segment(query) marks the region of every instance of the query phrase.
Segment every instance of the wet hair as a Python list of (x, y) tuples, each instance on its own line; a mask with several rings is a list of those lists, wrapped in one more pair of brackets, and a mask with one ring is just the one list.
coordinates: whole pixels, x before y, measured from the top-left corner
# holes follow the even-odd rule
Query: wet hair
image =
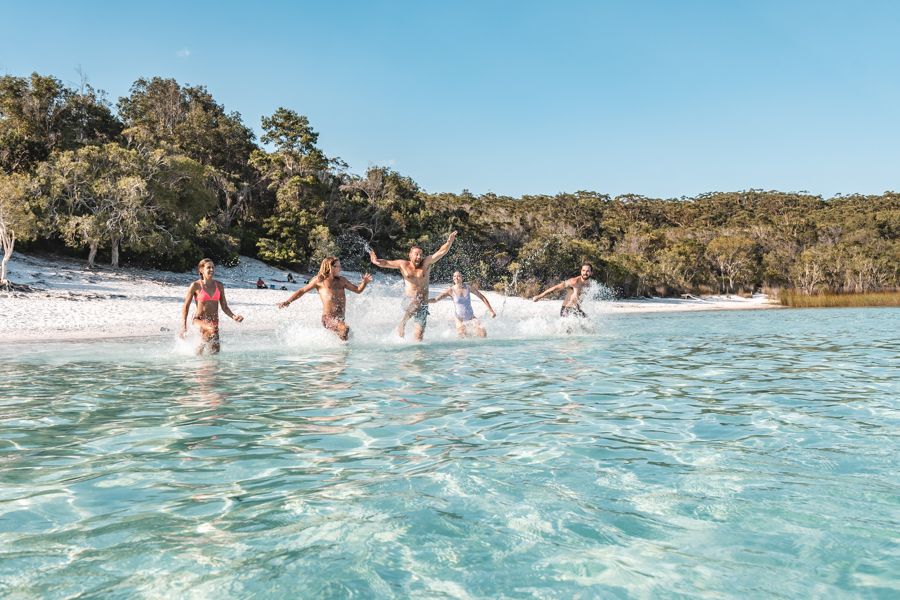
[(202, 270), (205, 265), (209, 264), (214, 266), (214, 261), (208, 258), (204, 258), (198, 263), (197, 267), (198, 273)]
[(319, 281), (323, 281), (331, 276), (334, 265), (340, 260), (336, 257), (332, 256), (328, 256), (322, 260), (319, 271), (316, 277)]
[(582, 263), (581, 267), (588, 266), (591, 270), (592, 272), (594, 269), (594, 265), (593, 267), (592, 263), (586, 261)]

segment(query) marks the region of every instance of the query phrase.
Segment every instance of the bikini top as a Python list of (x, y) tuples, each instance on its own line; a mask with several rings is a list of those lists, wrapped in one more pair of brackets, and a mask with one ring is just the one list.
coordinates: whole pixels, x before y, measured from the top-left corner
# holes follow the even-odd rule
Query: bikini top
[(221, 295), (219, 286), (216, 285), (215, 293), (211, 296), (208, 294), (201, 283), (200, 288), (196, 293), (195, 298), (197, 302), (215, 301), (219, 300)]

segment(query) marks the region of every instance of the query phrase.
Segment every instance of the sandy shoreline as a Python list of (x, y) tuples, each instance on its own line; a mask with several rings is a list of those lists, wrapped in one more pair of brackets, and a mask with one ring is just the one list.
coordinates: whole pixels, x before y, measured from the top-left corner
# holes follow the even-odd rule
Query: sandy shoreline
[[(179, 273), (142, 269), (100, 267), (89, 271), (86, 261), (24, 255), (16, 253), (8, 265), (10, 281), (31, 286), (32, 292), (0, 291), (0, 343), (52, 340), (86, 340), (175, 335), (180, 327), (180, 311), (187, 287), (197, 276), (191, 272)], [(315, 293), (304, 297), (288, 310), (278, 310), (275, 305), (305, 282), (309, 275), (293, 273), (296, 283), (287, 283), (287, 274), (254, 259), (243, 257), (236, 267), (217, 267), (216, 277), (226, 285), (227, 299), (233, 311), (246, 317), (240, 326), (223, 316), (223, 336), (232, 331), (278, 331), (298, 322), (314, 327), (320, 311)], [(661, 299), (593, 301), (586, 307), (590, 315), (711, 310), (760, 309), (778, 307), (762, 294), (752, 298), (730, 297), (712, 297), (697, 299)], [(398, 277), (374, 269), (375, 281), (363, 295), (349, 299), (348, 317), (360, 323), (382, 321), (385, 313), (397, 313), (403, 284)], [(547, 300), (539, 303), (495, 293), (486, 294), (500, 316), (495, 323), (507, 319), (552, 319), (559, 311), (559, 301)], [(442, 318), (449, 310), (449, 301), (433, 306), (434, 318)], [(259, 276), (269, 285), (285, 289), (257, 289), (254, 284)], [(446, 288), (448, 284), (432, 285), (433, 295)]]

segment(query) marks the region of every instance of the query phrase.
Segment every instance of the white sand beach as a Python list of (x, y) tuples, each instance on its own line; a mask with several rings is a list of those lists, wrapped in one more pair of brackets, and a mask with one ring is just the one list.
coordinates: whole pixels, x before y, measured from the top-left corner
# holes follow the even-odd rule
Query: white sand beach
[[(195, 272), (176, 273), (146, 269), (98, 267), (88, 269), (86, 261), (65, 258), (29, 256), (16, 253), (9, 264), (9, 280), (32, 287), (32, 292), (0, 291), (0, 341), (7, 343), (21, 341), (93, 339), (114, 337), (176, 335), (180, 326), (180, 311), (187, 287), (197, 276)], [(235, 267), (217, 266), (216, 277), (225, 284), (227, 300), (233, 311), (246, 317), (240, 325), (225, 318), (222, 323), (223, 335), (240, 328), (245, 331), (276, 331), (298, 321), (313, 326), (317, 326), (320, 304), (313, 294), (303, 297), (288, 310), (279, 310), (275, 305), (307, 281), (309, 274), (292, 273), (297, 283), (288, 283), (286, 273), (252, 258), (242, 257)], [(586, 307), (591, 315), (706, 310), (758, 309), (776, 307), (766, 296), (759, 294), (751, 298), (714, 296), (695, 299), (658, 299), (590, 301)], [(361, 325), (368, 319), (381, 322), (385, 312), (398, 312), (403, 282), (395, 275), (374, 269), (375, 282), (359, 299), (351, 294), (348, 306), (348, 318)], [(561, 302), (551, 299), (536, 303), (488, 291), (487, 296), (499, 314), (497, 321), (556, 317)], [(433, 305), (432, 313), (436, 319), (449, 318), (450, 302)], [(255, 283), (260, 276), (272, 289), (257, 289)], [(432, 287), (434, 295), (450, 284), (436, 282)], [(352, 280), (358, 280), (358, 274), (346, 273)], [(476, 313), (481, 314), (480, 304), (476, 299)]]

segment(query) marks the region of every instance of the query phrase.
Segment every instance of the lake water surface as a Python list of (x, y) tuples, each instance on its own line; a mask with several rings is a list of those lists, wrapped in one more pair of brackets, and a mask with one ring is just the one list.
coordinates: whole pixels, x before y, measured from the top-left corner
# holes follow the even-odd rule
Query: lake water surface
[(0, 346), (0, 597), (219, 597), (625, 598), (630, 597), (897, 597), (900, 592), (900, 384), (898, 374), (900, 309), (839, 310), (787, 310), (608, 316), (598, 320), (595, 334), (553, 334), (458, 341), (439, 335), (421, 345), (352, 340), (348, 346), (315, 343), (295, 333), (228, 333), (218, 358), (193, 357), (169, 339)]

